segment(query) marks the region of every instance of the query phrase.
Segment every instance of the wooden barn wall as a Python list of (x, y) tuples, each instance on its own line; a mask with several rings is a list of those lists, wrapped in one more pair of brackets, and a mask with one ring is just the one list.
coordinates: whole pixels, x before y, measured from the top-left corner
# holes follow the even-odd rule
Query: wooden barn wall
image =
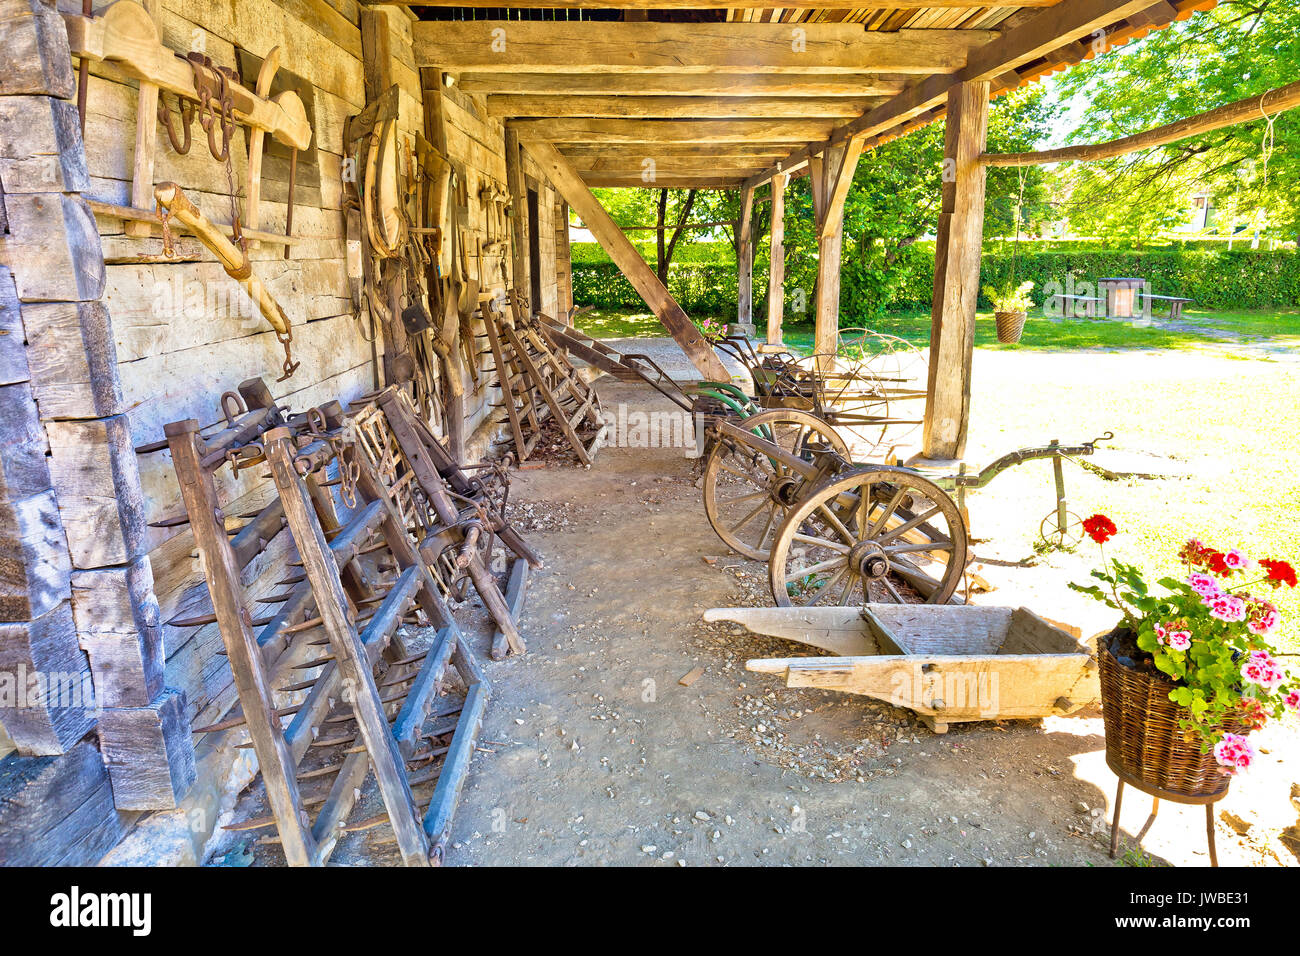
[[(290, 379), (278, 383), (283, 353), (272, 331), (213, 257), (191, 237), (178, 232), (176, 245), (184, 261), (169, 261), (162, 255), (160, 235), (147, 239), (125, 236), (120, 219), (97, 216), (107, 263), (104, 300), (109, 309), (133, 442), (137, 445), (162, 438), (164, 423), (195, 417), (205, 428), (219, 423), (218, 397), (249, 377), (261, 376), (281, 403), (297, 410), (335, 398), (350, 399), (374, 386), (372, 348), (354, 314), (349, 284), (342, 175), (343, 123), (365, 105), (359, 8), (353, 0), (287, 0), (282, 4), (243, 0), (166, 0), (152, 9), (164, 43), (178, 52), (200, 46), (217, 64), (235, 65), (241, 49), (262, 59), (277, 45), (282, 48), (281, 69), (310, 83), (316, 177), (302, 152), (292, 220), (296, 242), (286, 260), (281, 244), (261, 243), (250, 251), (254, 272), (265, 281), (293, 323), (293, 357), (302, 364)], [(92, 67), (85, 136), (92, 199), (128, 206), (135, 136), (136, 86), (96, 76)], [(196, 629), (164, 627), (166, 685), (185, 691), (188, 717), (199, 726), (221, 715), (235, 702), (234, 690), (218, 629), (213, 625)], [(162, 620), (208, 612), (209, 607), (190, 532), (184, 528), (150, 528), (148, 546)], [(154, 179), (175, 181), (213, 221), (230, 221), (226, 168), (211, 157), (197, 123), (191, 152), (178, 156), (160, 130)], [(404, 16), (391, 16), (394, 79), (401, 85), (400, 118), (404, 133), (422, 129), (423, 113), (418, 77), (410, 58), (409, 26)], [(184, 514), (168, 452), (140, 456), (139, 469), (149, 523)], [(257, 228), (274, 234), (286, 231), (287, 171), (267, 158)], [(230, 515), (256, 510), (273, 491), (256, 467), (236, 480), (225, 469), (217, 478)], [(289, 543), (284, 532), (248, 570), (250, 594), (273, 593)], [(247, 187), (246, 129), (240, 126), (232, 153), (234, 181), (242, 193)], [(268, 612), (265, 605), (249, 608), (255, 617)]]

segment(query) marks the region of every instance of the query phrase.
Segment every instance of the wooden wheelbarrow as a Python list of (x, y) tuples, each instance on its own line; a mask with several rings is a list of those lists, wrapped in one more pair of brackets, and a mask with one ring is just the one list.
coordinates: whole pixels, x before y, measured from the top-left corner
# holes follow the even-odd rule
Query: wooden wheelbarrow
[(1026, 609), (988, 606), (870, 604), (860, 607), (715, 608), (704, 612), (706, 622), (736, 621), (756, 633), (779, 637), (825, 651), (837, 656), (750, 659), (745, 666), (751, 671), (784, 676), (787, 687), (811, 687), (860, 694), (913, 710), (936, 733), (946, 732), (949, 723), (981, 720), (1026, 719), (1071, 713), (1099, 698), (1097, 665), (1090, 649), (1066, 631)]

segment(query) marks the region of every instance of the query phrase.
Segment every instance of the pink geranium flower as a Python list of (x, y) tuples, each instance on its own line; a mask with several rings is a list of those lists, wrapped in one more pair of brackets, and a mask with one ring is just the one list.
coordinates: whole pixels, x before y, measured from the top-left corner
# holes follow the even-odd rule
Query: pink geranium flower
[(1210, 615), (1220, 620), (1228, 622), (1240, 622), (1246, 618), (1246, 605), (1244, 600), (1233, 595), (1221, 594), (1213, 598), (1207, 597), (1203, 598), (1204, 603), (1208, 606)]
[(1186, 630), (1169, 631), (1167, 642), (1171, 649), (1185, 651), (1191, 647), (1191, 633)]
[(1244, 663), (1241, 670), (1242, 676), (1245, 681), (1258, 685), (1270, 693), (1283, 683), (1285, 675), (1275, 661), (1266, 652), (1255, 652)]
[(1235, 570), (1239, 570), (1247, 568), (1250, 564), (1250, 560), (1238, 549), (1233, 548), (1227, 551), (1223, 557), (1224, 564), (1228, 567)]
[(1253, 746), (1245, 736), (1229, 733), (1225, 733), (1222, 739), (1214, 746), (1213, 751), (1217, 762), (1232, 774), (1249, 769), (1256, 756), (1256, 752)]
[(1217, 578), (1212, 575), (1202, 572), (1193, 572), (1187, 579), (1188, 583), (1196, 593), (1205, 598), (1216, 597), (1223, 592)]
[(1289, 692), (1284, 699), (1284, 703), (1289, 709), (1294, 710), (1300, 709), (1300, 688)]

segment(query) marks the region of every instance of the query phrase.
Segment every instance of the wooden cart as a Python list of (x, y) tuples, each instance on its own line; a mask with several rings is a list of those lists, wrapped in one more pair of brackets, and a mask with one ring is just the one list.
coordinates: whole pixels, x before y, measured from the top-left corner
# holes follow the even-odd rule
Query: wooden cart
[(811, 687), (860, 694), (913, 710), (936, 733), (946, 732), (949, 723), (982, 720), (1037, 718), (1074, 712), (1099, 698), (1098, 668), (1090, 649), (1064, 630), (1024, 608), (946, 605), (869, 604), (859, 607), (717, 608), (704, 612), (706, 622), (735, 621), (753, 632), (778, 637), (826, 651), (835, 656), (752, 659), (745, 664), (749, 671), (782, 675), (788, 687)]

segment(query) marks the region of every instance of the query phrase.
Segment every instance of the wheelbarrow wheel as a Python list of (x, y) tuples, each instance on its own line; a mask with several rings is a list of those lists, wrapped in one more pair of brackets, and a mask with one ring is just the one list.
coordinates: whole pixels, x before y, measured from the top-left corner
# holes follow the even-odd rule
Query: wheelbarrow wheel
[(968, 539), (965, 525), (955, 502), (935, 484), (909, 469), (866, 465), (820, 483), (790, 509), (772, 547), (769, 565), (772, 594), (777, 606), (856, 606), (868, 602), (945, 604), (956, 591), (967, 563)]
[[(703, 479), (703, 493), (706, 516), (719, 537), (737, 553), (755, 560), (766, 561), (775, 535), (804, 481), (799, 475), (738, 440), (723, 438), (716, 443), (708, 457)], [(830, 424), (810, 413), (791, 409), (773, 409), (749, 417), (738, 423), (739, 427), (775, 443), (791, 454), (811, 462), (817, 453), (829, 450), (847, 458), (848, 450), (844, 441)]]

